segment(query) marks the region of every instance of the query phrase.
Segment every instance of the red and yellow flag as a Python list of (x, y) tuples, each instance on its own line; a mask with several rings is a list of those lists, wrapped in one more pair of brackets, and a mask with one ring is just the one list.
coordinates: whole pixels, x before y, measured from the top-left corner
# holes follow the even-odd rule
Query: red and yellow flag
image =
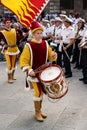
[(2, 0), (0, 1), (2, 5), (6, 7), (14, 13), (15, 13), (19, 20), (21, 24), (27, 27), (29, 27), (32, 21), (36, 20), (37, 18), (43, 10), (49, 1), (50, 0)]

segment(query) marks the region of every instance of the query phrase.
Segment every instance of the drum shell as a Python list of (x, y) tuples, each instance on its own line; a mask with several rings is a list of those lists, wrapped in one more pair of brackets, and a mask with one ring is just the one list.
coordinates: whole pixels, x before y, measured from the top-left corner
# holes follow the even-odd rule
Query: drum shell
[[(42, 71), (39, 75), (39, 79), (41, 83), (42, 82), (44, 84), (44, 88), (47, 93), (48, 97), (52, 98), (53, 99), (58, 99), (62, 97), (66, 94), (68, 90), (68, 86), (66, 82), (66, 80), (64, 74), (62, 70), (59, 66), (52, 64), (54, 65), (51, 65), (43, 69), (43, 72), (46, 68), (51, 67), (53, 66), (54, 68), (54, 66), (59, 68), (60, 69), (60, 73), (57, 77), (52, 79), (53, 80), (50, 80), (46, 81), (48, 80), (44, 81), (45, 80), (41, 79), (41, 76), (40, 78)], [(57, 93), (57, 94), (51, 91), (51, 86), (53, 85), (58, 85), (59, 87), (59, 93)]]

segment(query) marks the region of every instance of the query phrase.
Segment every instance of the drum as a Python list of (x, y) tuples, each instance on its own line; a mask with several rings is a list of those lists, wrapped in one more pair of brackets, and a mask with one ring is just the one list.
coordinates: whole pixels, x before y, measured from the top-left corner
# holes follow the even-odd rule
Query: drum
[(49, 98), (56, 99), (62, 98), (68, 91), (68, 86), (65, 79), (64, 74), (62, 70), (59, 66), (55, 64), (53, 64), (46, 66), (39, 74), (39, 78), (40, 82), (42, 82), (44, 86), (44, 88)]

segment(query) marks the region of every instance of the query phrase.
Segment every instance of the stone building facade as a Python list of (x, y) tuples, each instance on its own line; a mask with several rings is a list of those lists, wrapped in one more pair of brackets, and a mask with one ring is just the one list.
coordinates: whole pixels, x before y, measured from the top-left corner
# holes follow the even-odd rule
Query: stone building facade
[(60, 13), (62, 10), (68, 12), (66, 13), (73, 12), (75, 13), (76, 12), (80, 13), (83, 18), (86, 18), (87, 16), (87, 0), (50, 0), (50, 1), (45, 9), (47, 11), (45, 12), (56, 13)]
[(0, 16), (3, 16), (4, 10), (3, 6), (1, 4), (0, 6)]
[[(45, 10), (46, 13), (59, 13), (63, 10), (67, 12), (71, 12), (69, 11), (74, 12), (79, 12), (83, 18), (85, 17), (86, 19), (87, 15), (87, 12), (86, 14), (87, 10), (87, 0), (50, 0), (50, 1), (46, 7)], [(0, 5), (0, 15), (2, 15), (3, 14), (5, 10), (4, 10), (3, 6)]]

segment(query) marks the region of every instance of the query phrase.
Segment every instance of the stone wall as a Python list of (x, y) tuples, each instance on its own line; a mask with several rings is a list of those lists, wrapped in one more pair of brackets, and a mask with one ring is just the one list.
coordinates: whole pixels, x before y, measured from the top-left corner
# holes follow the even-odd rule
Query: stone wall
[(45, 9), (47, 13), (58, 13), (60, 10), (60, 4), (59, 0), (50, 0), (50, 1)]
[(3, 6), (1, 4), (0, 6), (0, 16), (3, 16), (4, 10)]
[[(69, 12), (79, 12), (80, 13), (82, 17), (86, 19), (87, 15), (87, 10), (83, 10), (83, 1), (81, 0), (74, 0), (74, 10), (66, 10), (67, 14)], [(60, 12), (61, 11), (60, 8), (60, 0), (50, 0), (50, 1), (46, 8), (45, 9), (46, 12), (53, 13)]]
[[(45, 9), (46, 13), (59, 13), (60, 11), (60, 0), (50, 0), (50, 1), (46, 7)], [(87, 10), (83, 10), (83, 1), (81, 0), (74, 0), (74, 10), (66, 10), (67, 12), (71, 11), (74, 12), (72, 11), (77, 12), (79, 12), (83, 18), (86, 18), (87, 16)], [(4, 12), (3, 6), (1, 4), (0, 6), (0, 14), (1, 16)]]

